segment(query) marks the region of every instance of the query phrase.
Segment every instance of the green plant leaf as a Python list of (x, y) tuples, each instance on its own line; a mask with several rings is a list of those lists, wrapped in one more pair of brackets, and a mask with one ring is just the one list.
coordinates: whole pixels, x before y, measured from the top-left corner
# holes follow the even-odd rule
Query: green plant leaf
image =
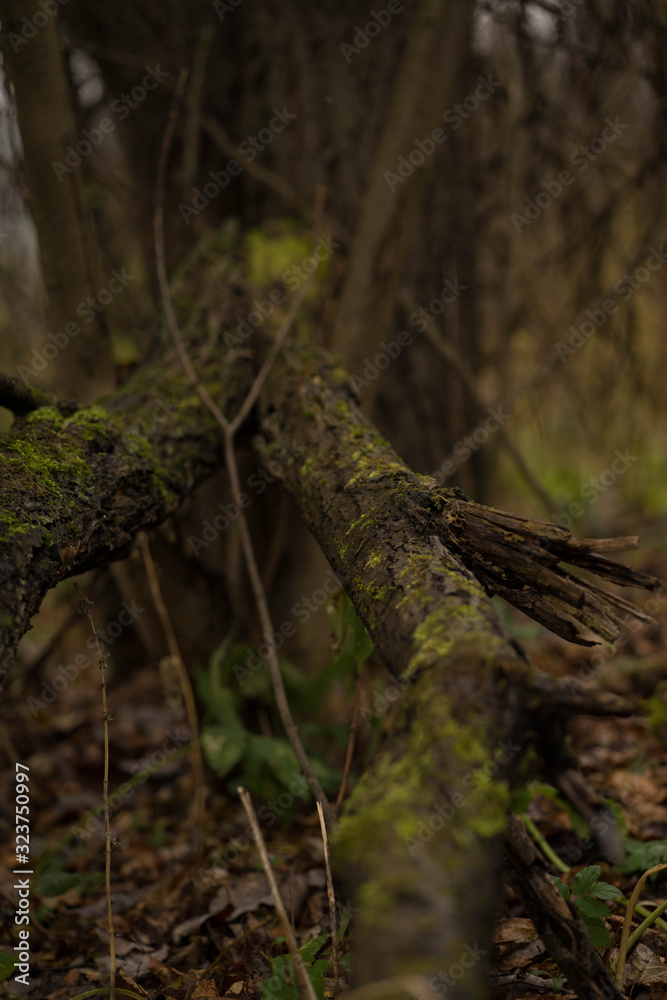
[(271, 976), (261, 983), (261, 994), (262, 1000), (299, 1000), (290, 960), (288, 956), (283, 955), (270, 959)]
[(526, 812), (533, 797), (532, 789), (530, 785), (525, 785), (516, 790), (513, 794), (511, 807), (513, 812), (520, 815)]
[(209, 765), (219, 777), (225, 777), (239, 762), (243, 757), (247, 744), (247, 736), (237, 737), (231, 737), (223, 724), (213, 724), (203, 727), (201, 734), (201, 743), (204, 754)]
[(597, 865), (593, 865), (581, 870), (576, 876), (572, 885), (572, 893), (578, 896), (582, 896), (589, 892), (601, 873), (601, 868)]
[(597, 947), (611, 947), (611, 941), (608, 930), (602, 920), (595, 918), (587, 917), (582, 915), (582, 919), (586, 926), (593, 944)]
[(62, 872), (59, 871), (47, 873), (41, 878), (35, 887), (35, 892), (39, 895), (45, 897), (54, 897), (59, 896), (73, 888), (80, 886), (83, 880), (81, 874)]
[(248, 740), (246, 757), (248, 766), (252, 762), (261, 762), (277, 779), (280, 785), (287, 787), (294, 778), (300, 771), (294, 752), (286, 739), (278, 737), (263, 736), (251, 734)]
[(349, 952), (346, 954), (338, 957), (338, 966), (343, 969), (347, 972), (351, 972), (351, 966), (352, 956)]
[(0, 982), (4, 981), (14, 974), (16, 962), (14, 956), (7, 952), (1, 951), (0, 954)]
[(559, 992), (565, 981), (565, 977), (561, 975), (554, 975), (547, 971), (543, 970), (537, 970), (531, 974), (543, 979), (553, 987), (554, 991)]
[(603, 920), (609, 916), (609, 911), (603, 902), (590, 896), (586, 896), (575, 900), (575, 906), (582, 916)]
[(371, 654), (374, 647), (365, 627), (348, 596), (343, 590), (336, 600), (329, 603), (334, 606), (329, 610), (330, 624), (340, 651), (334, 662), (337, 668), (343, 666), (348, 667), (351, 660), (358, 668)]
[(667, 840), (660, 840), (648, 842), (640, 842), (628, 837), (623, 837), (623, 844), (627, 852), (627, 856), (621, 864), (615, 866), (616, 870), (624, 874), (639, 871), (645, 871), (656, 865), (667, 861)]
[(329, 939), (329, 935), (323, 934), (308, 942), (299, 949), (300, 953), (307, 968), (310, 968), (317, 954)]
[(328, 959), (320, 959), (314, 963), (309, 973), (316, 995), (322, 1000), (324, 1000), (324, 981), (326, 973), (330, 963)]
[(556, 876), (551, 875), (549, 876), (553, 883), (565, 900), (569, 899), (571, 894), (571, 890), (561, 879)]
[(348, 911), (344, 911), (342, 914), (336, 937), (336, 942), (340, 943), (348, 927), (352, 917), (352, 914)]
[(594, 886), (590, 893), (591, 896), (595, 896), (599, 899), (616, 899), (623, 898), (623, 893), (619, 888), (611, 884), (604, 882), (597, 882)]
[(373, 643), (366, 629), (361, 620), (355, 612), (352, 625), (354, 640), (354, 656), (357, 667), (361, 666), (372, 654), (374, 647)]

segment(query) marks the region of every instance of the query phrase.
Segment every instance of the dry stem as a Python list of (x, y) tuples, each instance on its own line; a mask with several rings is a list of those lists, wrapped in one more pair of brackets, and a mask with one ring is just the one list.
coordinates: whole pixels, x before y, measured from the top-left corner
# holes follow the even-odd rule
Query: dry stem
[[(171, 298), (165, 264), (163, 203), (167, 159), (174, 132), (178, 110), (187, 74), (184, 70), (178, 82), (161, 149), (159, 161), (154, 220), (156, 267), (166, 322), (181, 364), (203, 403), (215, 418), (224, 433), (225, 457), (233, 495), (239, 496), (241, 488), (234, 447), (234, 435), (250, 412), (268, 375), (277, 355), (284, 344), (305, 295), (311, 279), (306, 279), (298, 290), (264, 362), (235, 418), (229, 422), (199, 379), (193, 367), (179, 329)], [(277, 705), (286, 734), (304, 775), (317, 801), (321, 802), (330, 828), (335, 826), (336, 816), (308, 760), (289, 707), (273, 638), (274, 630), (252, 543), (245, 512), (241, 510), (238, 518), (240, 538), (263, 633), (267, 636), (268, 664)]]
[(250, 795), (246, 789), (240, 786), (237, 790), (252, 829), (253, 834), (272, 893), (276, 907), (282, 923), (286, 942), (289, 951), (300, 992), (305, 1000), (317, 1000), (314, 989), (301, 955), (278, 887), (273, 869), (252, 803)]
[(199, 837), (198, 850), (203, 847), (205, 811), (205, 790), (204, 773), (198, 720), (195, 699), (189, 675), (184, 663), (162, 594), (154, 563), (146, 534), (142, 532), (138, 539), (140, 545), (154, 604), (165, 635), (172, 660), (176, 666), (184, 701), (191, 734), (191, 754), (194, 788), (194, 797), (193, 814)]
[(109, 770), (109, 729), (108, 724), (112, 718), (108, 713), (107, 705), (104, 656), (101, 649), (94, 622), (92, 612), (93, 603), (87, 600), (83, 594), (79, 607), (81, 612), (85, 614), (89, 622), (96, 644), (101, 679), (100, 683), (102, 694), (104, 745), (103, 799), (105, 827), (105, 881), (110, 957), (110, 973), (109, 1000), (115, 1000), (116, 993), (115, 988), (116, 968), (115, 961), (115, 937), (111, 899), (111, 839), (108, 800)]

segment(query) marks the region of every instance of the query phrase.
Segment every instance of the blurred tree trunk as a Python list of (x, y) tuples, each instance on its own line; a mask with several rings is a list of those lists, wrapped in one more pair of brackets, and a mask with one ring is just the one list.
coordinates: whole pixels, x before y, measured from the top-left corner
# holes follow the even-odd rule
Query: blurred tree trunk
[(42, 363), (35, 361), (35, 374), (54, 362), (59, 393), (89, 402), (114, 384), (108, 324), (103, 306), (96, 299), (103, 286), (100, 276), (98, 251), (85, 202), (83, 178), (76, 151), (80, 138), (76, 125), (57, 18), (39, 9), (40, 23), (35, 25), (35, 5), (25, 0), (1, 0), (0, 9), (2, 51), (5, 71), (16, 100), (32, 214), (37, 228), (43, 281), (46, 289), (46, 312), (52, 338), (42, 349)]
[[(570, 543), (568, 533), (558, 529), (543, 538), (545, 527), (470, 504), (424, 477), (410, 471), (354, 405), (346, 373), (326, 354), (303, 348), (285, 351), (259, 398), (260, 452), (281, 464), (283, 481), (354, 603), (394, 681), (386, 704), (399, 703), (389, 739), (354, 793), (335, 840), (340, 877), (358, 902), (356, 977), (361, 981), (418, 973), (432, 981), (463, 963), (466, 973), (451, 995), (466, 1000), (484, 996), (497, 896), (510, 789), (528, 730), (544, 730), (538, 719), (556, 687), (541, 692), (530, 664), (508, 635), (488, 595), (465, 564), (478, 562), (490, 582), (501, 579), (538, 618), (550, 612), (552, 628), (571, 628), (567, 614), (613, 638), (616, 618), (597, 590), (561, 572), (556, 555), (627, 583), (654, 586), (657, 582), (594, 556), (592, 543)], [(0, 482), (4, 527), (0, 547), (0, 569), (5, 608), (0, 623), (3, 673), (45, 592), (59, 580), (123, 554), (139, 530), (159, 524), (222, 459), (222, 433), (173, 358), (169, 356), (136, 375), (102, 405), (76, 410), (3, 379), (0, 400), (18, 416), (0, 450), (7, 473)], [(254, 370), (248, 360), (198, 340), (193, 346), (202, 383), (217, 390), (220, 408), (234, 413), (250, 384)], [(584, 955), (602, 989), (607, 975), (592, 944)], [(153, 417), (156, 396), (169, 415), (158, 423)], [(567, 945), (571, 928), (561, 915), (561, 932)], [(576, 961), (570, 970), (570, 983), (577, 986)], [(583, 710), (596, 713), (594, 694)], [(555, 959), (562, 939), (554, 935)]]

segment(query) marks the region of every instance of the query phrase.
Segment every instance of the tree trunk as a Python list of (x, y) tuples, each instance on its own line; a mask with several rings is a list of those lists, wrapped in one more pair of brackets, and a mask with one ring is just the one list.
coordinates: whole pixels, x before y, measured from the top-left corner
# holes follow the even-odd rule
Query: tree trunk
[(36, 6), (23, 0), (1, 0), (0, 5), (2, 51), (5, 71), (13, 88), (18, 113), (31, 208), (38, 235), (42, 273), (47, 295), (46, 313), (53, 337), (40, 350), (42, 361), (34, 363), (37, 374), (53, 361), (60, 393), (89, 402), (114, 385), (108, 326), (103, 306), (96, 298), (102, 289), (98, 253), (84, 199), (83, 179), (80, 166), (75, 165), (77, 143), (82, 138), (77, 132), (57, 20), (53, 15), (38, 11), (47, 20), (43, 26), (33, 24)]
[[(324, 353), (300, 348), (286, 351), (260, 394), (261, 455), (281, 461), (284, 482), (366, 624), (379, 653), (397, 681), (386, 689), (387, 704), (398, 701), (391, 738), (355, 791), (336, 838), (336, 859), (343, 883), (351, 887), (359, 907), (357, 923), (357, 977), (363, 981), (409, 972), (432, 978), (468, 969), (451, 996), (470, 998), (485, 996), (486, 966), (498, 892), (502, 844), (514, 768), (524, 750), (526, 713), (537, 711), (535, 673), (507, 634), (482, 586), (454, 552), (471, 562), (488, 552), (485, 572), (507, 590), (519, 585), (508, 568), (522, 555), (506, 525), (523, 521), (469, 503), (455, 492), (439, 490), (434, 480), (411, 472), (356, 408), (345, 371)], [(61, 578), (125, 555), (139, 529), (159, 524), (222, 459), (222, 433), (171, 356), (136, 374), (102, 405), (79, 409), (46, 401), (7, 379), (0, 388), (0, 403), (20, 413), (2, 447), (3, 536), (0, 546), (4, 608), (0, 627), (3, 673), (44, 594)], [(614, 612), (591, 609), (558, 565), (558, 558), (533, 529), (525, 529), (522, 545), (551, 566), (520, 582), (520, 593), (543, 586), (546, 598), (534, 591), (536, 614), (547, 614), (539, 603), (556, 594), (550, 613), (557, 627), (562, 609), (613, 630)], [(206, 351), (196, 339), (190, 344), (200, 376), (226, 413), (235, 413), (253, 377), (249, 358), (217, 348)], [(569, 561), (600, 559), (576, 548), (557, 536)], [(634, 582), (655, 582), (617, 567), (613, 572)]]

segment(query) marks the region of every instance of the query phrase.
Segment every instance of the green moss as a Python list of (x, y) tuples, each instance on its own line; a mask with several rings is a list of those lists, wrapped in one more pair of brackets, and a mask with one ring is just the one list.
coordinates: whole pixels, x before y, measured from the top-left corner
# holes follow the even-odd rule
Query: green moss
[(485, 794), (477, 804), (476, 812), (469, 819), (469, 827), (480, 836), (487, 839), (503, 834), (506, 828), (508, 811), (510, 806), (511, 796), (508, 782), (504, 780), (490, 782)]
[(353, 585), (358, 593), (364, 595), (372, 601), (386, 601), (390, 589), (386, 586), (380, 586), (372, 582), (365, 581), (360, 578), (355, 578)]
[(46, 422), (51, 422), (55, 430), (58, 430), (62, 425), (65, 419), (63, 415), (53, 406), (45, 406), (33, 411), (24, 418), (27, 425), (32, 426)]
[(309, 456), (302, 465), (300, 471), (301, 477), (305, 479), (307, 477), (318, 460), (316, 456)]
[[(427, 807), (433, 803), (428, 791), (421, 782), (422, 763), (417, 767), (412, 767), (413, 755), (409, 754), (398, 760), (394, 760), (389, 753), (383, 753), (375, 763), (371, 772), (363, 777), (355, 789), (349, 804), (349, 812), (342, 818), (335, 836), (336, 850), (348, 860), (357, 861), (364, 855), (369, 845), (376, 843), (380, 832), (385, 836), (390, 829), (400, 839), (416, 836), (419, 818), (415, 813), (415, 805)], [(382, 789), (382, 794), (378, 796), (378, 789)]]
[(122, 425), (118, 418), (112, 416), (103, 406), (95, 404), (78, 411), (65, 421), (65, 428), (80, 431), (83, 438), (87, 441), (93, 440), (99, 437), (108, 437), (110, 429), (120, 434), (122, 430)]
[(23, 533), (25, 530), (25, 523), (17, 517), (13, 512), (7, 509), (4, 509), (0, 511), (0, 530), (1, 536), (6, 538), (14, 535)]
[[(103, 435), (108, 437), (108, 414), (101, 408), (93, 407), (65, 416), (53, 407), (44, 407), (26, 416), (23, 436), (11, 438), (4, 443), (3, 463), (4, 479), (3, 498), (6, 507), (0, 516), (0, 539), (39, 529), (43, 544), (53, 544), (53, 537), (48, 526), (55, 516), (63, 523), (78, 511), (93, 487), (93, 475), (84, 453), (83, 442)], [(26, 512), (26, 496), (28, 492), (32, 509), (42, 509), (39, 518)]]
[[(393, 749), (385, 751), (356, 787), (335, 836), (335, 846), (340, 862), (359, 872), (361, 917), (366, 927), (389, 926), (400, 902), (412, 897), (417, 901), (429, 891), (416, 880), (410, 845), (430, 853), (434, 871), (446, 881), (448, 869), (454, 872), (469, 858), (484, 849), (478, 841), (502, 834), (510, 801), (507, 782), (488, 775), (483, 767), (492, 757), (493, 735), (483, 730), (474, 714), (462, 721), (454, 717), (451, 699), (428, 674), (404, 694), (405, 703), (398, 711)], [(462, 803), (454, 807), (454, 793), (459, 793)], [(448, 819), (441, 808), (447, 804), (452, 811)], [(438, 826), (431, 822), (437, 816)]]
[(112, 336), (112, 355), (114, 364), (119, 365), (129, 365), (138, 364), (141, 360), (141, 352), (138, 345), (133, 338), (121, 333), (114, 333)]
[(5, 445), (6, 455), (5, 460), (9, 468), (15, 467), (18, 473), (28, 475), (34, 488), (38, 489), (45, 499), (49, 497), (60, 497), (62, 492), (58, 482), (59, 477), (72, 476), (81, 483), (91, 476), (85, 461), (75, 454), (69, 454), (61, 458), (56, 458), (47, 453), (45, 449), (27, 440), (21, 439), (13, 439)]
[(381, 564), (383, 560), (383, 558), (380, 552), (376, 551), (370, 555), (365, 564), (365, 569), (369, 570), (374, 568)]
[(236, 219), (230, 217), (211, 237), (202, 239), (195, 244), (190, 253), (174, 273), (171, 283), (172, 302), (179, 323), (187, 321), (202, 299), (209, 295), (211, 287), (226, 280), (236, 263), (237, 255), (239, 226)]
[(267, 228), (250, 230), (245, 236), (244, 245), (244, 253), (247, 263), (247, 276), (251, 284), (260, 287), (265, 287), (277, 284), (284, 273), (294, 266), (299, 266), (311, 253), (311, 246), (309, 236), (304, 234), (303, 229), (290, 220), (279, 220)]

